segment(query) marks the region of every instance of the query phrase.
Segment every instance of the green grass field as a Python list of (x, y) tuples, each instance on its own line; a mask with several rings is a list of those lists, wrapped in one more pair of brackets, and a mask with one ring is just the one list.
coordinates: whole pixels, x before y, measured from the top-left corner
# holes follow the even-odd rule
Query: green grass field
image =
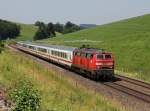
[(20, 36), (17, 37), (17, 40), (33, 40), (33, 37), (38, 28), (36, 26), (27, 24), (19, 24), (21, 28), (21, 32)]
[(76, 85), (76, 83), (66, 77), (62, 77), (61, 74), (57, 74), (56, 72), (37, 63), (31, 59), (28, 58), (7, 49), (5, 49), (5, 51), (0, 54), (0, 80), (1, 84), (4, 84), (7, 88), (11, 87), (13, 83), (19, 79), (23, 79), (26, 78), (31, 79), (33, 83), (38, 90), (40, 90), (42, 100), (41, 103), (42, 101), (41, 107), (42, 105), (41, 111), (124, 111), (124, 107), (123, 109), (119, 104), (111, 101), (101, 96), (100, 95), (86, 89), (79, 85)]
[[(38, 27), (31, 24), (19, 24), (21, 28), (21, 33), (20, 34), (16, 39), (16, 40), (20, 40), (24, 41), (27, 40), (31, 40), (32, 41), (35, 34), (38, 29)], [(56, 31), (56, 35), (59, 35), (57, 36), (62, 35), (61, 33), (57, 32)]]
[(102, 48), (106, 49), (114, 54), (116, 62), (116, 70), (118, 70), (121, 72), (128, 72), (124, 74), (144, 80), (149, 81), (150, 81), (150, 56), (150, 42), (149, 44), (150, 38), (150, 14), (147, 15), (141, 16), (129, 19), (116, 22), (109, 24), (102, 25), (95, 28), (88, 29), (73, 33), (64, 35), (61, 35), (51, 39), (47, 39), (39, 42), (41, 42), (55, 44), (59, 44), (75, 46), (80, 46), (84, 44), (88, 44), (93, 47)]

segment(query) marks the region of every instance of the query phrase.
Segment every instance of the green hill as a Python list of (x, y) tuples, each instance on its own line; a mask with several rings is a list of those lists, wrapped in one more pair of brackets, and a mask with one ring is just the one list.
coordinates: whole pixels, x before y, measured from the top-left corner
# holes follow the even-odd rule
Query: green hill
[[(21, 32), (20, 36), (17, 37), (17, 40), (33, 40), (33, 38), (35, 34), (38, 29), (39, 28), (34, 25), (28, 24), (19, 24), (21, 28)], [(56, 31), (56, 35), (63, 35), (61, 33), (57, 32)]]
[(19, 40), (33, 40), (33, 37), (38, 28), (36, 26), (27, 24), (19, 24), (21, 28), (21, 33), (19, 37), (16, 38)]
[(73, 33), (64, 35), (61, 35), (51, 39), (47, 39), (42, 41), (43, 42), (55, 44), (62, 44), (74, 46), (80, 46), (83, 44), (89, 44), (93, 47), (103, 48), (113, 52), (116, 60), (116, 69), (123, 72), (129, 72), (125, 74), (132, 76), (145, 80), (150, 81), (149, 70), (150, 72), (150, 42), (149, 44), (150, 38), (150, 14), (142, 16), (141, 16), (116, 22), (109, 24), (102, 25), (95, 28), (88, 29)]

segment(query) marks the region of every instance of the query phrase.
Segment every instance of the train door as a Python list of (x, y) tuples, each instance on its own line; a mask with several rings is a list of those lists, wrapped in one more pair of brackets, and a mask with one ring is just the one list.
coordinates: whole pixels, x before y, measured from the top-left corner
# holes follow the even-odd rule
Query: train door
[(86, 53), (81, 53), (81, 66), (84, 68), (88, 67), (87, 66)]
[(76, 65), (76, 54), (78, 53), (74, 52), (73, 53), (73, 64)]
[(78, 65), (80, 68), (81, 64), (81, 56), (80, 58), (81, 53), (80, 52), (76, 52), (76, 59), (75, 57), (76, 65)]
[(93, 54), (87, 54), (87, 67), (89, 70), (93, 68)]

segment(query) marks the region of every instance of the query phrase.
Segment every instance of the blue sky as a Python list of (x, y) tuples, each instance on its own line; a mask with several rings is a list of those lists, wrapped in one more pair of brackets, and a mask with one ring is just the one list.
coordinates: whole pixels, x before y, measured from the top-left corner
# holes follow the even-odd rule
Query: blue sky
[(54, 23), (58, 21), (62, 23), (64, 23), (67, 21), (71, 21), (78, 24), (82, 23), (86, 23), (103, 24), (115, 21), (122, 19), (128, 18), (145, 14), (150, 13), (150, 0), (0, 0), (0, 18), (17, 22), (28, 23), (33, 23), (38, 20), (46, 22), (54, 22)]

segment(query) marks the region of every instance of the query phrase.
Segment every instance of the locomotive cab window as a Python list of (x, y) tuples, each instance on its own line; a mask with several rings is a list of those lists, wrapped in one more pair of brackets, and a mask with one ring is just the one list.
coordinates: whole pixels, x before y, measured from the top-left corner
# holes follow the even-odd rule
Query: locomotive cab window
[(97, 55), (97, 59), (103, 59), (103, 55), (102, 54), (98, 54), (100, 55)]
[(81, 55), (80, 52), (77, 52), (77, 56), (80, 56)]
[(77, 52), (74, 52), (74, 56), (78, 55), (77, 54)]
[(87, 54), (87, 58), (92, 59), (93, 57), (93, 55), (91, 54)]
[(111, 59), (111, 55), (110, 54), (106, 54), (108, 55), (105, 55), (105, 59)]
[(81, 56), (82, 57), (86, 57), (86, 53), (82, 53)]

